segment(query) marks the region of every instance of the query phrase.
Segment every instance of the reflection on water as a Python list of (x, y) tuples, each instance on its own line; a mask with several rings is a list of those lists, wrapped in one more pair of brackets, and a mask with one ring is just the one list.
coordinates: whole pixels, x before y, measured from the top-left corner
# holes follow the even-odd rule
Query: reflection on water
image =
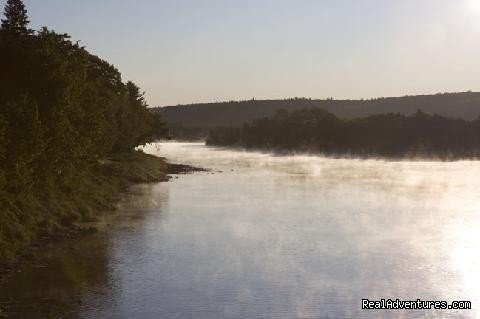
[(108, 285), (107, 254), (107, 241), (97, 238), (89, 238), (84, 241), (78, 241), (74, 247), (62, 247), (49, 252), (37, 260), (31, 265), (24, 267), (8, 282), (0, 288), (0, 301), (11, 318), (78, 318), (79, 301), (77, 297), (87, 290), (92, 293)]
[[(146, 151), (164, 156), (175, 162), (211, 168), (212, 172), (187, 175), (168, 183), (139, 187), (123, 200), (117, 222), (105, 221), (107, 231), (75, 243), (74, 249), (60, 248), (46, 255), (41, 268), (28, 265), (1, 289), (0, 300), (13, 300), (17, 318), (383, 318), (475, 318), (480, 300), (480, 276), (477, 271), (480, 265), (480, 200), (477, 195), (480, 184), (480, 162), (397, 162), (343, 159), (338, 160), (304, 156), (287, 157), (211, 148), (198, 144), (166, 144), (147, 146)], [(410, 300), (471, 300), (474, 310), (361, 311), (361, 298), (377, 299), (388, 298)]]

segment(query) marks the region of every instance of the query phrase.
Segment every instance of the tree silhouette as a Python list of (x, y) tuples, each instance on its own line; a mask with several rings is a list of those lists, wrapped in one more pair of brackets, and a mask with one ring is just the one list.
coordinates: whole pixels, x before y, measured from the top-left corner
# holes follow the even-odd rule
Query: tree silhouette
[[(124, 83), (119, 72), (114, 66), (71, 41), (68, 34), (58, 33), (45, 27), (37, 31), (28, 29), (27, 11), (21, 0), (8, 0), (0, 32), (0, 264), (13, 260), (14, 254), (40, 234), (50, 234), (72, 224), (74, 220), (88, 218), (95, 211), (109, 207), (115, 193), (127, 180), (123, 180), (123, 168), (133, 164), (140, 168), (137, 161), (148, 158), (134, 151), (136, 146), (150, 142), (166, 134), (166, 128), (161, 118), (149, 110), (139, 87), (130, 82)], [(156, 160), (151, 161), (152, 168), (160, 174), (162, 169)], [(150, 180), (152, 175), (143, 175)]]
[(24, 4), (22, 0), (8, 0), (4, 10), (5, 19), (0, 20), (2, 21), (1, 26), (3, 30), (10, 31), (17, 33), (25, 34), (30, 32), (27, 27), (30, 21), (28, 19), (27, 11)]
[(224, 146), (241, 146), (247, 148), (269, 149), (285, 151), (318, 152), (328, 155), (339, 156), (343, 155), (363, 157), (376, 156), (395, 158), (400, 158), (412, 156), (429, 157), (436, 157), (444, 159), (480, 158), (480, 120), (470, 121), (428, 114), (420, 110), (408, 116), (396, 113), (381, 114), (349, 120), (343, 120), (328, 112), (317, 108), (309, 108), (290, 112), (281, 109), (275, 116), (268, 118), (261, 118), (245, 124), (241, 127), (220, 127), (212, 129), (207, 140), (207, 144)]

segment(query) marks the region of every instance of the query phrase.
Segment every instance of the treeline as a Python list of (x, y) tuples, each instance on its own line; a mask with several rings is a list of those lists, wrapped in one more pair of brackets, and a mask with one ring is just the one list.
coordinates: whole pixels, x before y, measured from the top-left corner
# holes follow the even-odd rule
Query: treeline
[[(94, 194), (95, 185), (102, 181), (94, 180), (99, 174), (99, 169), (112, 153), (132, 152), (137, 145), (149, 142), (165, 134), (166, 129), (160, 115), (149, 111), (143, 95), (138, 86), (131, 82), (124, 83), (118, 70), (113, 66), (70, 40), (69, 36), (44, 28), (38, 31), (29, 30), (27, 12), (22, 0), (7, 0), (0, 31), (0, 263), (11, 258), (18, 247), (32, 239), (38, 232), (69, 223), (76, 217), (71, 210), (78, 210), (85, 202), (103, 201)], [(80, 189), (85, 181), (88, 175), (90, 186)]]
[(352, 156), (367, 157), (374, 156), (403, 158), (407, 156), (438, 157), (446, 159), (476, 157), (480, 155), (480, 119), (469, 121), (449, 118), (437, 115), (429, 115), (420, 111), (408, 116), (394, 113), (384, 114), (349, 120), (343, 120), (324, 110), (315, 108), (311, 108), (290, 112), (281, 109), (273, 117), (258, 119), (244, 125), (240, 128), (222, 127), (211, 130), (207, 141), (208, 145), (231, 146), (287, 151), (315, 152), (335, 156)]
[(161, 113), (169, 124), (174, 138), (194, 135), (198, 137), (205, 136), (209, 129), (220, 126), (230, 126), (239, 127), (245, 123), (264, 117), (272, 117), (279, 109), (284, 109), (290, 112), (301, 110), (305, 108), (318, 108), (323, 109), (342, 119), (351, 119), (389, 113), (398, 113), (410, 116), (418, 110), (431, 114), (438, 114), (443, 116), (468, 120), (474, 120), (480, 113), (480, 93), (474, 92), (464, 92), (460, 93), (446, 93), (431, 95), (425, 95), (381, 98), (360, 100), (342, 100), (329, 98), (321, 100), (302, 98), (297, 98), (281, 100), (253, 100), (234, 102), (235, 101), (172, 106), (155, 109)]

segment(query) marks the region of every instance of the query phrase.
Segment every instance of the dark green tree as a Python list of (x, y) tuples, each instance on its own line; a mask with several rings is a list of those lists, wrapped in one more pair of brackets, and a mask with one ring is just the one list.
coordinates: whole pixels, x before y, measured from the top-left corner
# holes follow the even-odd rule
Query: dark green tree
[(30, 33), (28, 26), (29, 22), (26, 8), (22, 0), (8, 0), (5, 9), (4, 13), (5, 19), (0, 20), (2, 21), (1, 26), (3, 30), (10, 31), (23, 34)]
[(120, 73), (113, 65), (90, 53), (86, 49), (71, 41), (68, 35), (44, 28), (35, 32), (28, 29), (27, 11), (21, 0), (8, 0), (0, 31), (0, 263), (11, 260), (19, 249), (30, 242), (39, 234), (51, 234), (81, 218), (91, 218), (93, 210), (109, 208), (109, 203), (118, 186), (123, 160), (143, 157), (134, 151), (136, 146), (152, 141), (167, 134), (166, 127), (159, 113), (154, 113), (149, 109), (140, 88), (131, 82), (123, 83)]
[(373, 115), (368, 117), (343, 120), (321, 109), (304, 109), (288, 113), (281, 111), (271, 118), (263, 118), (252, 121), (239, 128), (231, 127), (222, 127), (211, 130), (207, 143), (212, 145), (231, 146), (242, 146), (248, 148), (255, 148), (279, 150), (285, 151), (316, 152), (334, 156), (343, 155), (363, 157), (375, 156), (401, 158), (413, 156), (428, 157), (438, 157), (443, 159), (476, 158), (480, 157), (480, 145), (478, 137), (480, 133), (480, 121), (468, 121), (428, 114), (420, 111), (408, 116), (393, 113)]

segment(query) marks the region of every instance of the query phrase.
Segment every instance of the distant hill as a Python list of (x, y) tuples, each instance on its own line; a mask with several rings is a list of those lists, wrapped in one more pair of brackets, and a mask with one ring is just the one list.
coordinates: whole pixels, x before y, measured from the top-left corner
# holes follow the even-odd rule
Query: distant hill
[(426, 113), (443, 115), (447, 117), (460, 118), (467, 120), (475, 119), (480, 116), (480, 92), (463, 92), (461, 93), (447, 93), (432, 95), (426, 95), (380, 98), (364, 100), (316, 100), (301, 98), (282, 100), (254, 100), (235, 102), (208, 103), (185, 105), (169, 106), (155, 109), (161, 112), (175, 133), (190, 135), (203, 135), (210, 127), (227, 126), (238, 127), (244, 123), (260, 117), (271, 117), (279, 108), (291, 111), (307, 108), (322, 108), (341, 118), (347, 119), (385, 113), (399, 113), (408, 115), (420, 110)]

